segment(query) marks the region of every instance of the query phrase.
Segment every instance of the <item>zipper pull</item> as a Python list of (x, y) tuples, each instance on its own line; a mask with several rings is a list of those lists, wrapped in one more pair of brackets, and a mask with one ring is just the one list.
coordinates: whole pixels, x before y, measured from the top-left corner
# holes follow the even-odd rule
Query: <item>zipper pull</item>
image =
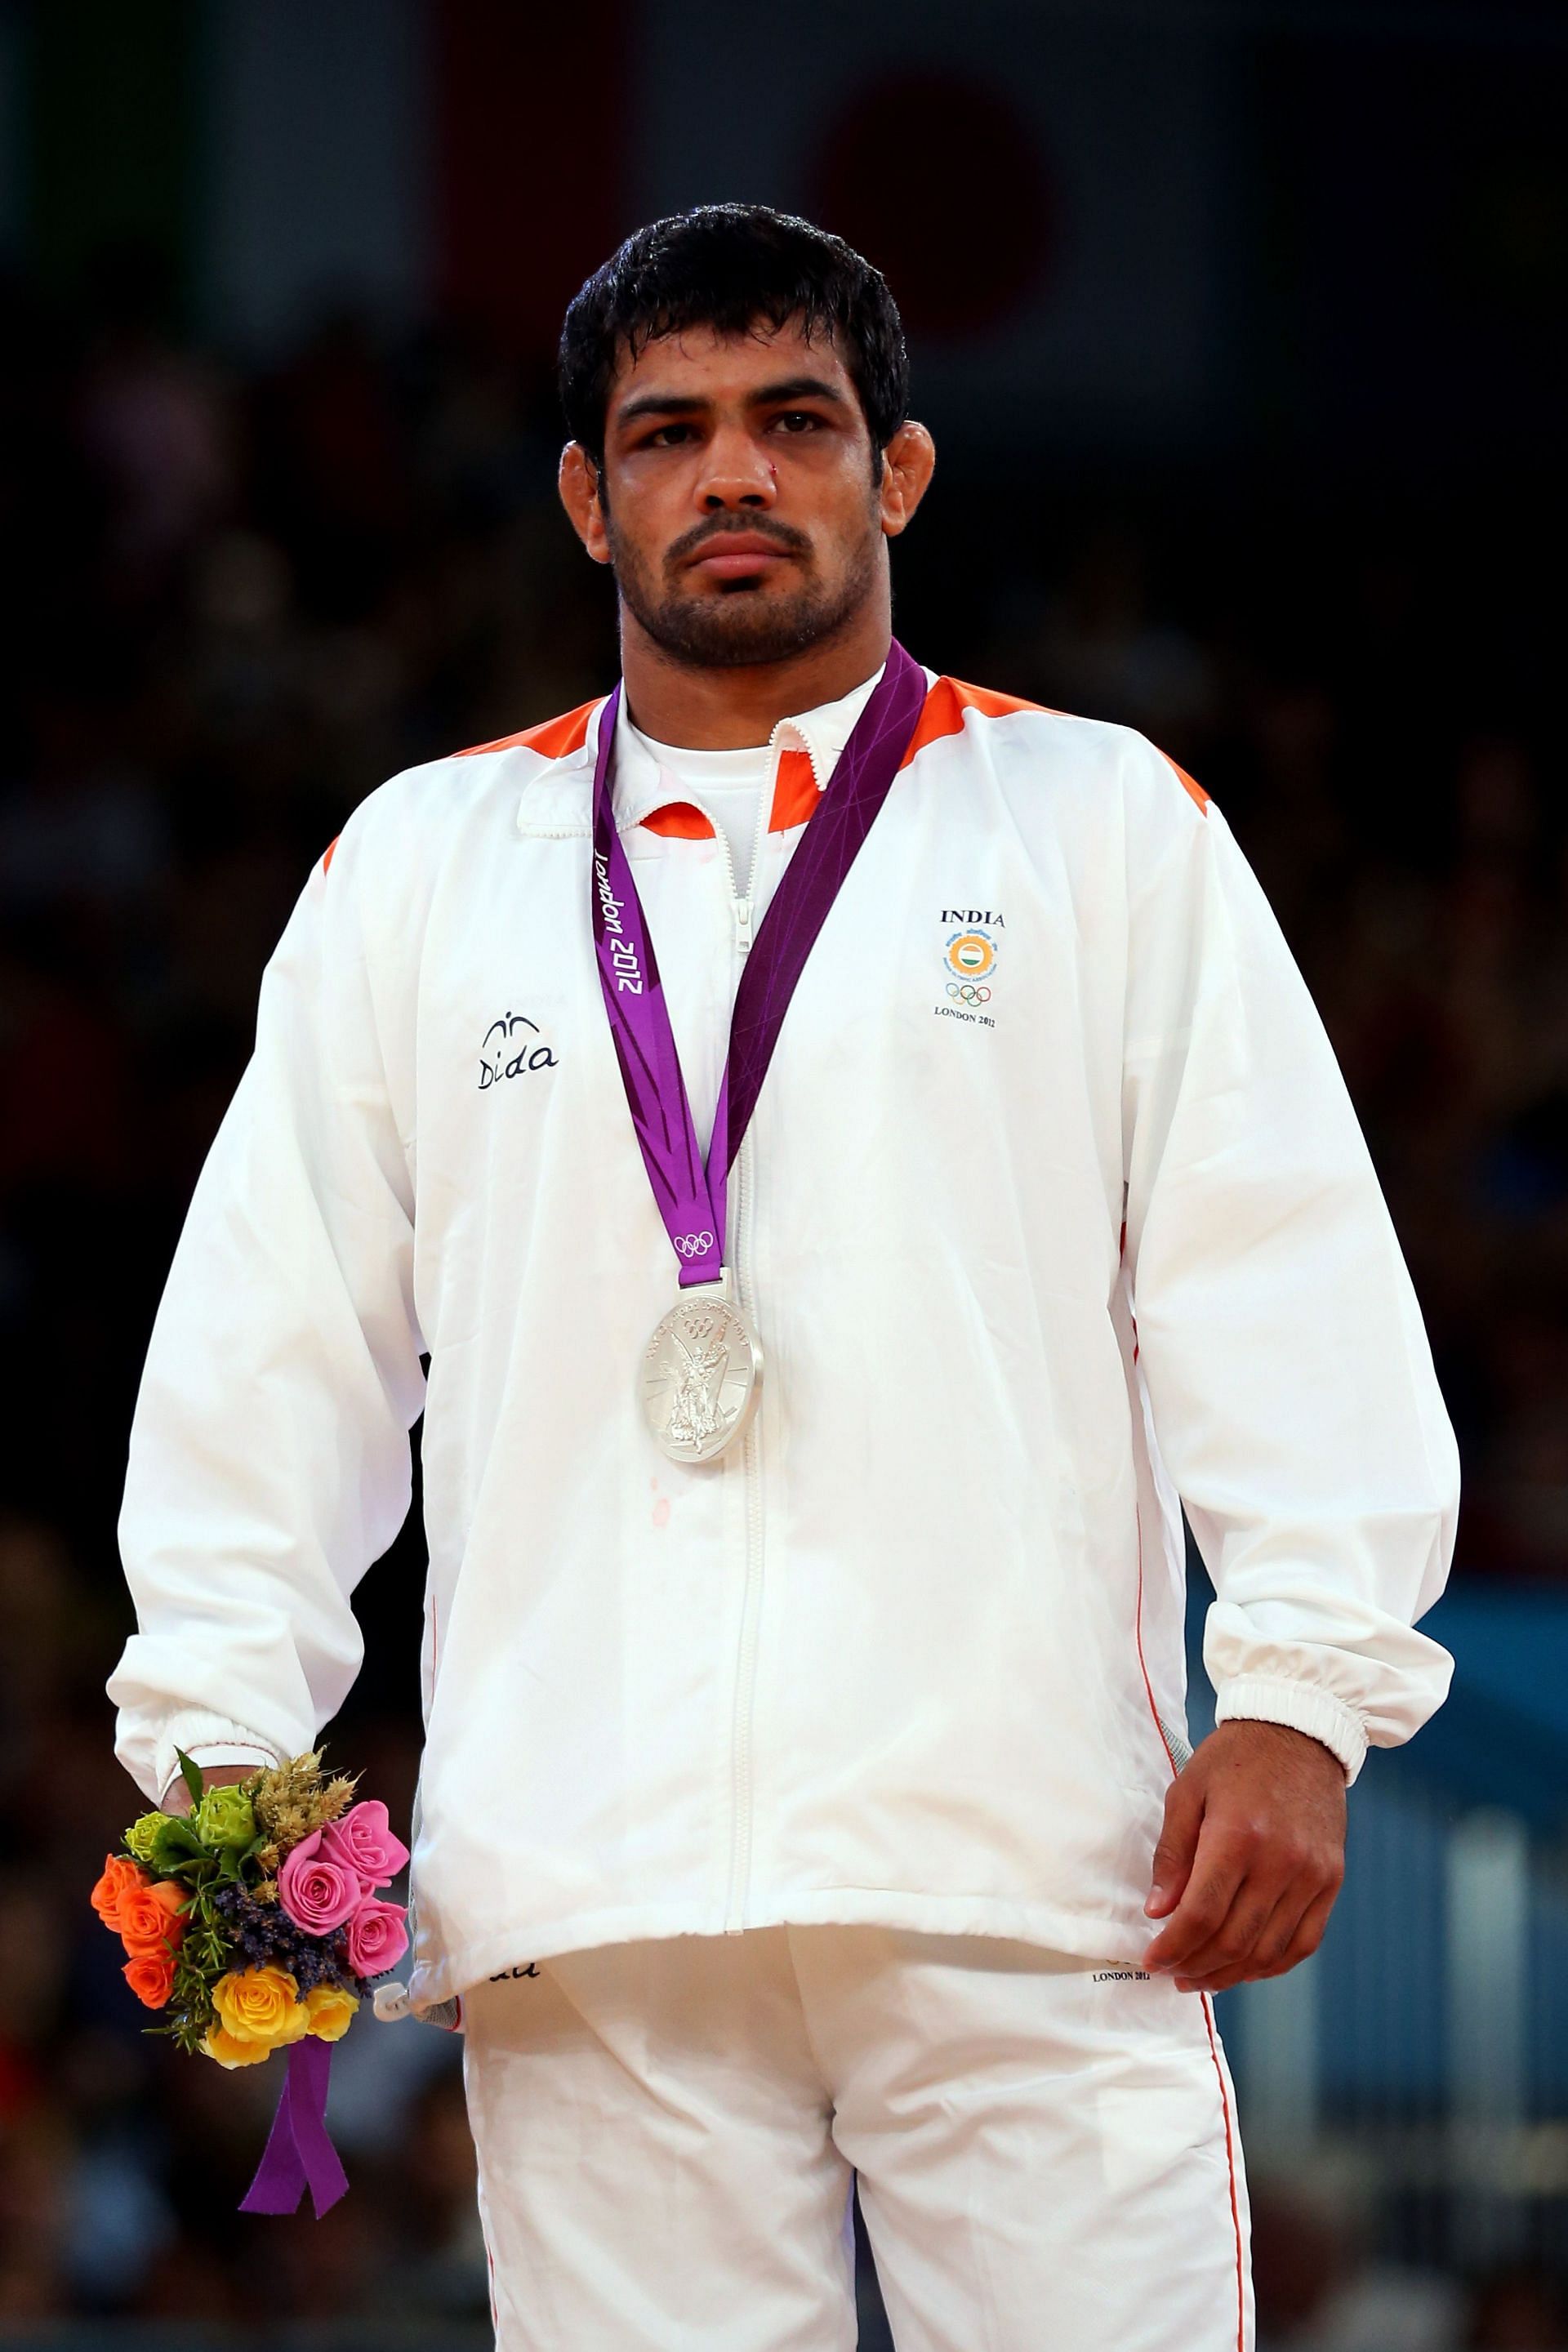
[(737, 898), (734, 902), (737, 945), (742, 957), (749, 950), (752, 940), (752, 904), (749, 898)]

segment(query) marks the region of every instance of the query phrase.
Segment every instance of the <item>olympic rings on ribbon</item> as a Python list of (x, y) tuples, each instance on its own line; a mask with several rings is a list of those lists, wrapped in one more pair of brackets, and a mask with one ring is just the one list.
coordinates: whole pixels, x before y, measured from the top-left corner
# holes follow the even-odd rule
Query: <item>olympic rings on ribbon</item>
[(988, 988), (969, 983), (959, 983), (949, 982), (946, 992), (950, 998), (973, 1005), (983, 1004), (990, 1001), (991, 992)]
[(689, 1260), (710, 1251), (715, 1244), (715, 1237), (711, 1232), (682, 1234), (674, 1237), (674, 1244), (679, 1253)]

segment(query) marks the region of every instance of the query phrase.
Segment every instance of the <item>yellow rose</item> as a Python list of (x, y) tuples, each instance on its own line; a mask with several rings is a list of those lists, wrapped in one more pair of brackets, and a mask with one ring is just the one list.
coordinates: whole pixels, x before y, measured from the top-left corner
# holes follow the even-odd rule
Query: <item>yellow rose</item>
[(358, 1997), (346, 1990), (326, 1983), (311, 1988), (306, 1996), (305, 2004), (308, 2016), (308, 2032), (329, 2042), (338, 2041), (346, 2031), (359, 2005)]
[(213, 2000), (219, 2028), (231, 2042), (260, 2045), (266, 2051), (299, 2041), (309, 2030), (309, 2015), (292, 1975), (269, 1964), (225, 1974), (213, 1988)]
[(202, 2046), (204, 2053), (228, 2070), (264, 2062), (272, 2055), (272, 2044), (237, 2040), (216, 2024), (209, 2028)]

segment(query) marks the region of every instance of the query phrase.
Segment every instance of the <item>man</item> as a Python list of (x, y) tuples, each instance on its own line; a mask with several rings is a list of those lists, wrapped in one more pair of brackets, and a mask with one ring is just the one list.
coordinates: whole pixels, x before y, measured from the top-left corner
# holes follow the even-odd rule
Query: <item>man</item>
[[(717, 206), (643, 229), (581, 290), (564, 327), (563, 499), (579, 539), (619, 588), (624, 687), (576, 713), (397, 778), (364, 803), (311, 877), (263, 983), (256, 1054), (200, 1181), (153, 1338), (132, 1443), (122, 1542), (142, 1624), (113, 1678), (122, 1759), (151, 1795), (169, 1789), (178, 1742), (216, 1777), (313, 1742), (360, 1663), (349, 1592), (407, 1510), (409, 1425), (425, 1409), (426, 1745), (415, 1841), (416, 2007), (458, 2002), (502, 2352), (655, 2346), (817, 2352), (855, 2340), (845, 2203), (854, 2168), (900, 2352), (1228, 2352), (1251, 2341), (1244, 2176), (1210, 1996), (1314, 1950), (1341, 1879), (1346, 1781), (1441, 1702), (1450, 1662), (1412, 1627), (1446, 1574), (1457, 1500), (1454, 1451), (1409, 1283), (1332, 1056), (1289, 955), (1217, 808), (1142, 738), (922, 672), (891, 639), (889, 553), (931, 478), (893, 303), (879, 275), (834, 237), (758, 207)], [(1221, 1721), (1194, 1756), (1184, 1740), (1182, 1497), (1216, 1589), (1205, 1643)]]

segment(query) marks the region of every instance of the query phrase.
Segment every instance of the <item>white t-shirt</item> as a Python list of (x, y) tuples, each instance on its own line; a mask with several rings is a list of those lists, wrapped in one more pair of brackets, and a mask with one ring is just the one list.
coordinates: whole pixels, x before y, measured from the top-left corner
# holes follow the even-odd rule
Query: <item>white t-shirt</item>
[[(755, 843), (766, 827), (773, 809), (760, 805), (776, 771), (773, 744), (720, 751), (692, 749), (657, 741), (625, 718), (629, 731), (641, 749), (672, 779), (679, 792), (715, 815), (731, 845), (737, 896), (747, 896)], [(834, 751), (847, 736), (883, 674), (883, 665), (875, 673), (843, 697), (801, 715), (794, 723), (809, 737), (815, 724), (825, 719), (834, 720)], [(760, 920), (779, 870), (760, 860), (756, 896), (756, 917)]]
[(745, 896), (751, 869), (762, 795), (773, 772), (774, 754), (771, 744), (726, 750), (700, 750), (660, 743), (634, 727), (631, 730), (640, 745), (692, 800), (713, 814), (721, 824), (733, 854), (736, 895)]

